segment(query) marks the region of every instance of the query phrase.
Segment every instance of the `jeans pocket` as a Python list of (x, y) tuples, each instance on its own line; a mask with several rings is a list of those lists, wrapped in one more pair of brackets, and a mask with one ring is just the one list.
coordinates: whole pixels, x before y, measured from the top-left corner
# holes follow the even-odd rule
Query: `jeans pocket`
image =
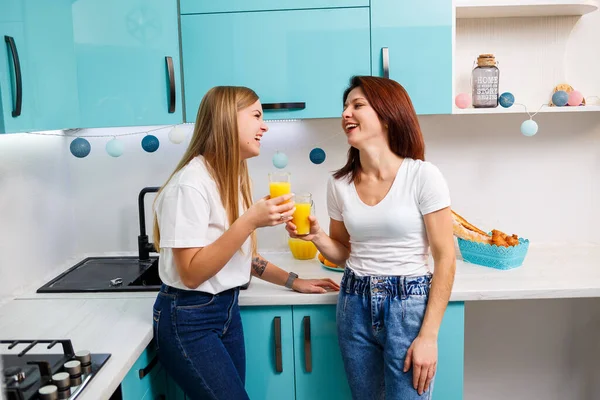
[(156, 308), (153, 308), (153, 334), (156, 348), (158, 351), (159, 345), (159, 341), (158, 334), (159, 324), (160, 320), (161, 310), (156, 310)]
[(203, 308), (209, 306), (215, 301), (216, 297), (215, 295), (202, 294), (204, 295), (195, 296), (192, 301), (192, 299), (187, 299), (184, 301), (180, 300), (178, 305), (176, 305), (176, 310), (191, 310)]

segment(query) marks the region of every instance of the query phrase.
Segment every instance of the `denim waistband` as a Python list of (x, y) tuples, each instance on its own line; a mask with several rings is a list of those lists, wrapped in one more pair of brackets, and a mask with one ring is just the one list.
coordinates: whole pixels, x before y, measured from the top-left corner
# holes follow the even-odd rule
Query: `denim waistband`
[(187, 290), (172, 287), (163, 283), (160, 288), (160, 292), (169, 297), (183, 297), (206, 296), (233, 296), (239, 291), (239, 287), (237, 287), (215, 294), (200, 291), (191, 289)]
[(413, 295), (428, 295), (432, 279), (432, 274), (420, 276), (358, 276), (350, 268), (346, 268), (341, 283), (341, 291), (361, 295), (375, 293), (385, 293), (391, 296), (399, 296), (403, 298)]

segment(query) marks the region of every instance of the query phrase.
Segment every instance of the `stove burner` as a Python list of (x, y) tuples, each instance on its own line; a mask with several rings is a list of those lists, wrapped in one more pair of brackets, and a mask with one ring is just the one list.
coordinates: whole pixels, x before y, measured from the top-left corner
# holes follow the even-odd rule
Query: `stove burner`
[[(84, 390), (88, 383), (103, 366), (111, 354), (93, 354), (86, 350), (75, 352), (70, 340), (28, 340), (10, 341), (0, 340), (0, 344), (8, 344), (8, 347), (0, 347), (0, 364), (3, 364), (2, 374), (1, 389), (7, 400), (67, 400), (76, 399), (80, 393)], [(31, 349), (40, 344), (47, 344), (46, 348), (51, 350), (57, 343), (62, 345), (62, 353), (56, 353), (32, 354)], [(14, 348), (18, 345), (25, 345), (24, 350)], [(6, 354), (5, 349), (10, 350)]]

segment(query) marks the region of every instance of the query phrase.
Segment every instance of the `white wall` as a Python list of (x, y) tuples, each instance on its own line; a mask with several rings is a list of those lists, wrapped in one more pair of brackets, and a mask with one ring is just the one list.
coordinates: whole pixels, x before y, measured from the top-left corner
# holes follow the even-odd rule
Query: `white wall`
[[(497, 228), (529, 238), (533, 243), (574, 242), (600, 242), (594, 231), (600, 216), (595, 205), (600, 197), (600, 187), (596, 178), (600, 165), (600, 113), (538, 115), (539, 133), (529, 139), (518, 132), (523, 115), (428, 116), (420, 118), (427, 145), (426, 158), (440, 167), (450, 185), (454, 209), (483, 229)], [(70, 187), (73, 197), (73, 210), (80, 233), (75, 241), (76, 249), (80, 253), (136, 250), (138, 230), (137, 195), (143, 186), (158, 186), (164, 183), (184, 151), (187, 142), (176, 146), (169, 141), (167, 128), (154, 134), (162, 141), (159, 150), (154, 154), (144, 153), (139, 144), (143, 134), (123, 137), (127, 147), (124, 156), (112, 159), (104, 151), (105, 138), (91, 138), (92, 154), (83, 159), (66, 156), (71, 178)], [(293, 192), (313, 192), (318, 219), (326, 226), (328, 222), (325, 195), (326, 181), (330, 173), (345, 163), (347, 144), (337, 119), (289, 122), (273, 122), (262, 141), (261, 155), (249, 161), (256, 199), (268, 194), (267, 173), (274, 170), (271, 159), (276, 151), (286, 152), (290, 161), (286, 170), (292, 173)], [(259, 245), (264, 250), (285, 250), (285, 233), (281, 227), (262, 229), (259, 233)], [(318, 145), (327, 152), (326, 161), (320, 165), (313, 165), (308, 158), (310, 150)], [(83, 135), (131, 132), (139, 129), (84, 130)], [(154, 195), (147, 195), (147, 225), (151, 223), (149, 208)], [(185, 129), (191, 132), (192, 125), (185, 125)]]
[(74, 210), (69, 186), (70, 172), (68, 161), (68, 142), (61, 136), (17, 135), (0, 135), (0, 302), (9, 296), (37, 283), (42, 283), (54, 276), (73, 254), (74, 249), (73, 242), (75, 237)]

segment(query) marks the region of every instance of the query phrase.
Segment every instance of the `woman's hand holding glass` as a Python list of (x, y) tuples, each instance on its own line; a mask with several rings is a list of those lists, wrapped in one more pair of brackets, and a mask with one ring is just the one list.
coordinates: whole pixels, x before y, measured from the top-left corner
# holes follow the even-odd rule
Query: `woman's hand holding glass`
[(279, 225), (292, 219), (292, 216), (295, 210), (295, 204), (291, 199), (293, 198), (293, 194), (287, 194), (270, 199), (270, 196), (266, 196), (252, 205), (244, 214), (254, 229), (262, 227), (273, 226)]
[(308, 217), (310, 225), (310, 229), (308, 234), (304, 235), (299, 235), (297, 231), (297, 227), (291, 220), (286, 222), (286, 229), (290, 237), (300, 239), (307, 241), (311, 241), (322, 231), (316, 217), (312, 215)]

